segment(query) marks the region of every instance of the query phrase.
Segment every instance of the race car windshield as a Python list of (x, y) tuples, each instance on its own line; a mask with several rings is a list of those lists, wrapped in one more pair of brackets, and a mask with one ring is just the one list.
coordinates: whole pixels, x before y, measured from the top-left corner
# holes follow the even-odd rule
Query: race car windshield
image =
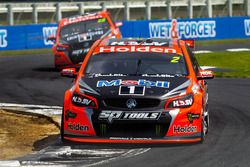
[(84, 41), (93, 40), (94, 37), (98, 39), (101, 36), (107, 32), (110, 28), (110, 26), (106, 18), (99, 18), (101, 19), (96, 19), (78, 22), (76, 23), (67, 25), (62, 27), (60, 31), (60, 39), (61, 43), (65, 43), (80, 42)]
[(142, 53), (138, 52), (134, 53), (126, 52), (127, 53), (103, 53), (92, 56), (89, 61), (84, 74), (113, 74), (136, 75), (142, 75), (146, 74), (153, 75), (161, 74), (176, 75), (187, 75), (187, 70), (185, 62), (183, 56), (176, 54), (156, 53), (152, 52), (148, 53)]

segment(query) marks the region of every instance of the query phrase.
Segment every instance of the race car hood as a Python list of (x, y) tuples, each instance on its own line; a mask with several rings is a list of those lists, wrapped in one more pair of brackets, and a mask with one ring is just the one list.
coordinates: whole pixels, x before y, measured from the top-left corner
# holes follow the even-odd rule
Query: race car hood
[(68, 55), (72, 62), (75, 64), (81, 63), (88, 52), (90, 48), (96, 40), (100, 39), (101, 37), (107, 31), (101, 30), (97, 30), (99, 31), (94, 31), (80, 34), (76, 34), (72, 36), (62, 39), (60, 39), (64, 41), (64, 43), (68, 45), (70, 49)]
[(190, 79), (184, 77), (168, 76), (156, 76), (158, 75), (150, 76), (113, 76), (95, 75), (82, 77), (79, 81), (79, 85), (80, 91), (89, 94), (100, 96), (104, 98), (108, 97), (109, 98), (114, 98), (123, 96), (152, 97), (160, 97), (165, 98), (171, 96), (176, 95), (187, 88), (190, 83)]

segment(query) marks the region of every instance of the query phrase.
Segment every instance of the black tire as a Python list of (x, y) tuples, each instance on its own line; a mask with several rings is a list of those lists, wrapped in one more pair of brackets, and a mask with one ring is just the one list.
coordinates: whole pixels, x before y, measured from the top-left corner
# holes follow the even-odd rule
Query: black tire
[(209, 115), (207, 110), (207, 115), (205, 116), (203, 112), (201, 126), (202, 127), (201, 130), (201, 142), (199, 143), (204, 143), (204, 142), (206, 138), (207, 133), (208, 135), (209, 123)]

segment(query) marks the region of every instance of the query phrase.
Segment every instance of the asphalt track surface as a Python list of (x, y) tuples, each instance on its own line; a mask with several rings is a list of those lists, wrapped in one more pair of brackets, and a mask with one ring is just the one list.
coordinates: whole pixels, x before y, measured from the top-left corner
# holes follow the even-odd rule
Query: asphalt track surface
[[(111, 148), (118, 151), (121, 149), (132, 149), (134, 148), (147, 150), (136, 156), (124, 156), (101, 164), (98, 166), (117, 167), (125, 167), (129, 166), (138, 167), (144, 166), (145, 167), (152, 166), (163, 167), (192, 167), (196, 166), (203, 167), (250, 167), (250, 79), (215, 79), (209, 81), (210, 130), (205, 143), (201, 144), (171, 145), (109, 145), (107, 146), (91, 144), (80, 146), (73, 146), (78, 149), (87, 148), (93, 150), (103, 148)], [(0, 56), (0, 102), (24, 104), (32, 104), (57, 105), (62, 106), (64, 92), (71, 84), (71, 79), (61, 77), (58, 71), (54, 71), (52, 55), (43, 55), (29, 56)], [(71, 165), (70, 160), (77, 166), (84, 165), (85, 161), (80, 161), (76, 165), (76, 160), (72, 158), (66, 163)], [(57, 148), (64, 147), (57, 143)], [(53, 162), (53, 155), (49, 161)], [(42, 160), (41, 156), (39, 159)]]

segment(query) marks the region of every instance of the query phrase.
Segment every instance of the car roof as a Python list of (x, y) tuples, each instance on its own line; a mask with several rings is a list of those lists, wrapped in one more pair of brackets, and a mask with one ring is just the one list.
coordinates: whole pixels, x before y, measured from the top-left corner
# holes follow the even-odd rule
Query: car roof
[[(95, 49), (93, 54), (95, 54), (105, 52), (148, 52), (169, 53), (176, 53), (182, 55), (183, 55), (182, 52), (181, 45), (184, 45), (177, 39), (156, 38), (123, 38), (119, 39), (113, 38), (108, 38), (110, 39), (105, 39), (99, 43), (99, 44)], [(144, 49), (141, 48), (146, 48)]]
[(63, 26), (67, 25), (72, 24), (83, 21), (97, 19), (102, 18), (110, 14), (106, 11), (99, 11), (101, 12), (91, 13), (86, 13), (81, 15), (77, 15), (61, 19), (60, 21), (60, 25)]

